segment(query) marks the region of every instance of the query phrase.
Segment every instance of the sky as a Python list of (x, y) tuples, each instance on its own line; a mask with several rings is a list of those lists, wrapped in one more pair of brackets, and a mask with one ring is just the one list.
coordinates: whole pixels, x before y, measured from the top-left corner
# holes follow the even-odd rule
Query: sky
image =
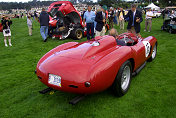
[[(25, 2), (32, 1), (34, 0), (0, 0), (0, 2)], [(47, 1), (45, 0), (39, 0), (42, 1)], [(98, 0), (93, 0), (95, 2)]]

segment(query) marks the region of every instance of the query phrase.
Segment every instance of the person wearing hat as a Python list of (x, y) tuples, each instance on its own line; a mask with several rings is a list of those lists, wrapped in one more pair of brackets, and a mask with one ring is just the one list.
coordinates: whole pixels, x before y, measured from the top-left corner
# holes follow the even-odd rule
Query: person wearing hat
[(97, 23), (95, 30), (96, 28), (96, 36), (101, 36), (105, 35), (105, 31), (106, 21), (106, 14), (107, 6), (105, 5), (103, 5), (101, 9), (101, 11), (96, 14), (95, 20)]

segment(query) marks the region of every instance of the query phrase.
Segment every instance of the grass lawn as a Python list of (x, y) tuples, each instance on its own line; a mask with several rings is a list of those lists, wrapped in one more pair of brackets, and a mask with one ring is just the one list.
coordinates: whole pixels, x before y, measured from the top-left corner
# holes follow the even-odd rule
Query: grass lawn
[[(4, 45), (2, 32), (0, 35), (0, 118), (64, 118), (138, 118), (176, 118), (176, 69), (176, 34), (171, 34), (160, 30), (162, 23), (162, 18), (153, 19), (152, 33), (144, 32), (144, 20), (141, 25), (141, 36), (146, 37), (152, 35), (158, 39), (158, 47), (157, 58), (152, 62), (147, 64), (145, 68), (135, 77), (134, 77), (129, 90), (125, 96), (118, 98), (113, 95), (110, 90), (103, 91), (103, 92), (87, 96), (86, 98), (74, 106), (68, 104), (69, 100), (76, 96), (75, 94), (66, 93), (58, 91), (52, 95), (41, 95), (38, 91), (47, 87), (39, 81), (34, 73), (38, 61), (46, 52), (63, 43), (73, 41), (72, 39), (62, 40), (48, 40), (45, 44), (42, 40), (39, 30), (39, 25), (35, 20), (34, 25), (33, 36), (28, 36), (28, 31), (25, 19), (13, 19), (12, 32), (12, 41), (13, 47), (5, 47)], [(81, 42), (87, 40), (85, 38), (80, 41)]]

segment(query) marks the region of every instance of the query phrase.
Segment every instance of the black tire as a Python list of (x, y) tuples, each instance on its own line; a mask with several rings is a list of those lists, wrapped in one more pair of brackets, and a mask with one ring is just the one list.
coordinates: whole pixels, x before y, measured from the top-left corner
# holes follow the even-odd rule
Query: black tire
[(78, 28), (74, 29), (71, 33), (71, 35), (70, 35), (72, 39), (79, 40), (81, 40), (84, 34), (83, 33), (83, 29), (81, 28)]
[(169, 33), (172, 34), (173, 32), (172, 28), (170, 26), (169, 31)]
[[(132, 66), (130, 61), (129, 60), (124, 63), (122, 65), (119, 70), (117, 75), (112, 86), (113, 91), (116, 96), (120, 97), (126, 94), (130, 86), (132, 74)], [(123, 82), (122, 84), (123, 78), (124, 70), (127, 70), (125, 69), (130, 70), (126, 72), (128, 72), (128, 76), (126, 77), (129, 78), (125, 80), (128, 80), (124, 90), (123, 86), (122, 88)]]
[[(152, 51), (151, 57), (148, 59), (148, 62), (152, 62), (156, 57), (157, 51), (157, 43), (156, 43)], [(154, 53), (155, 53), (155, 54), (154, 55)]]

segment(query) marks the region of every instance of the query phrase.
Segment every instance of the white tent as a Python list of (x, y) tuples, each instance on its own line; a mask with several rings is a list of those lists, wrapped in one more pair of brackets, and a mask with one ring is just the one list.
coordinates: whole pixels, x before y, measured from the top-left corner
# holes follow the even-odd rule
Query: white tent
[(146, 7), (144, 8), (151, 8), (153, 11), (153, 9), (156, 10), (160, 10), (160, 7), (157, 6), (152, 3), (150, 4)]

